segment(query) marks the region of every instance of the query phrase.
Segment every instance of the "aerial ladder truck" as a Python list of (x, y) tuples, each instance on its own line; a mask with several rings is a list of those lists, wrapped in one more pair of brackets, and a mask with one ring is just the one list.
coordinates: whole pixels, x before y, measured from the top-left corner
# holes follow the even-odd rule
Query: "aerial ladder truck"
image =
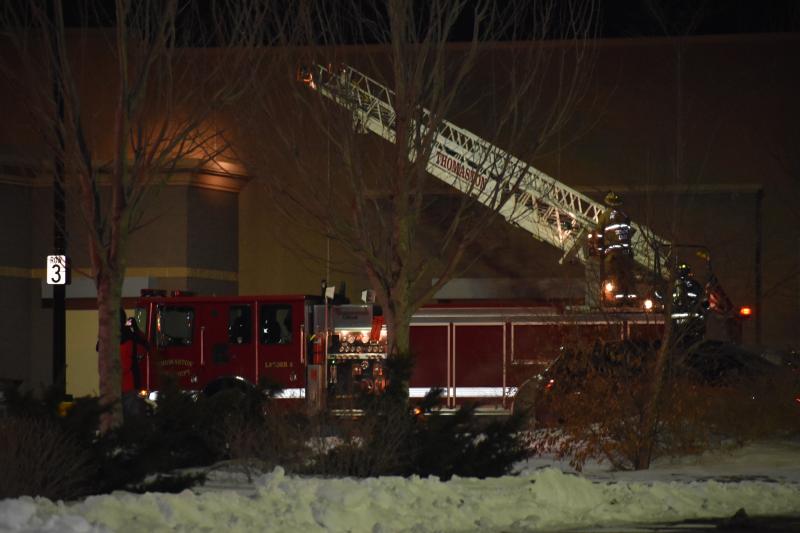
[[(162, 375), (172, 375), (183, 389), (209, 393), (230, 386), (254, 385), (264, 377), (280, 385), (287, 401), (307, 400), (311, 405), (347, 409), (358, 390), (379, 393), (387, 384), (384, 363), (388, 356), (387, 329), (368, 292), (362, 295), (364, 305), (336, 302), (334, 287), (326, 287), (324, 295), (188, 296), (184, 294), (143, 294), (137, 304), (136, 317), (152, 348), (140, 365), (147, 391), (159, 390)], [(564, 308), (527, 302), (437, 302), (419, 309), (410, 320), (411, 349), (425, 354), (425, 364), (417, 365), (409, 381), (409, 396), (422, 398), (431, 387), (443, 389), (446, 406), (454, 409), (461, 401), (476, 401), (507, 408), (530, 377), (551, 363), (568, 339), (577, 343), (631, 339), (651, 340), (662, 333), (666, 319), (656, 301), (648, 314), (645, 303), (649, 294), (636, 288), (639, 298), (617, 301), (599, 297), (608, 281), (601, 276), (594, 283), (587, 283), (587, 305)], [(561, 262), (578, 261), (590, 270), (599, 266), (589, 247), (606, 207), (474, 134), (447, 121), (432, 122), (421, 109), (422, 124), (415, 124), (415, 131), (429, 134), (433, 144), (424, 153), (426, 170), (436, 178), (485, 205), (537, 239), (562, 251)], [(315, 65), (300, 72), (300, 80), (351, 114), (357, 131), (372, 132), (391, 143), (396, 142), (394, 96), (387, 87), (352, 68)], [(658, 281), (662, 289), (674, 279), (674, 257), (679, 246), (660, 237), (643, 225), (631, 223), (632, 233), (629, 244), (643, 287)], [(729, 300), (717, 289), (716, 307), (730, 309)], [(413, 161), (419, 156), (413, 150), (408, 155)]]
[[(601, 204), (480, 137), (446, 120), (441, 120), (436, 126), (426, 168), (431, 175), (493, 209), (510, 223), (523, 229), (536, 239), (562, 250), (561, 262), (578, 261), (595, 274), (596, 285), (587, 284), (587, 305), (597, 308), (612, 304), (656, 310), (663, 302), (651, 297), (658, 285), (663, 286), (674, 279), (675, 248), (681, 247), (657, 235), (645, 225), (630, 222), (632, 236), (630, 244), (636, 269), (647, 293), (622, 302), (602, 297), (614, 284), (605, 274), (597, 275), (597, 260), (592, 257), (590, 243), (605, 207)], [(396, 140), (394, 94), (388, 87), (350, 66), (313, 64), (300, 70), (300, 79), (314, 90), (352, 112), (354, 126), (365, 132), (371, 132), (392, 143)], [(715, 302), (717, 311), (729, 313), (733, 307), (716, 280), (706, 288), (714, 293), (710, 299)], [(417, 155), (411, 150), (408, 157), (414, 159)], [(428, 114), (426, 109), (422, 111), (423, 120)]]

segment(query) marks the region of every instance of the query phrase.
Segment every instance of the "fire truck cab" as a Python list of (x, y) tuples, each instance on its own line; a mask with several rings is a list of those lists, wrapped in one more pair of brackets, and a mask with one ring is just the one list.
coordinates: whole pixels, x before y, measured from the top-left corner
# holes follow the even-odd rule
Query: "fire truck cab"
[(157, 391), (162, 387), (167, 376), (174, 378), (182, 390), (210, 393), (227, 386), (251, 386), (265, 379), (282, 387), (281, 396), (288, 398), (301, 398), (305, 397), (308, 324), (312, 323), (313, 304), (319, 299), (302, 295), (262, 296), (199, 297), (176, 293), (169, 295), (164, 291), (147, 291), (137, 302), (135, 317), (139, 328), (146, 336), (149, 346), (148, 354), (140, 362), (144, 385), (148, 391)]

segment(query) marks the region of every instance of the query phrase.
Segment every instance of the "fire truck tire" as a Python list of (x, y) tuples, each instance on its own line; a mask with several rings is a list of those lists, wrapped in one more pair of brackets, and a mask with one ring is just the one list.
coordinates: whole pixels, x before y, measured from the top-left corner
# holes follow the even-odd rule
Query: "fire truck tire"
[(529, 429), (534, 429), (536, 424), (536, 412), (535, 414), (536, 401), (540, 388), (540, 384), (538, 379), (533, 378), (526, 381), (519, 387), (512, 404), (512, 414), (522, 413), (526, 418), (526, 424)]
[(203, 394), (208, 397), (212, 396), (224, 390), (236, 390), (246, 394), (253, 390), (255, 388), (253, 384), (246, 380), (235, 377), (223, 377), (210, 382), (203, 390)]

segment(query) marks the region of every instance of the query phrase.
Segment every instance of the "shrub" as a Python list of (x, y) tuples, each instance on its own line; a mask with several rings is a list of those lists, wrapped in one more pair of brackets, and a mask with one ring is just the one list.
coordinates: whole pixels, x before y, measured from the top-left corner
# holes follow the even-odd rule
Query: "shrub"
[(452, 475), (486, 477), (507, 474), (515, 462), (530, 454), (526, 434), (521, 430), (523, 417), (519, 415), (487, 423), (476, 416), (474, 406), (465, 406), (453, 414), (440, 414), (435, 408), (441, 404), (441, 390), (432, 390), (419, 404), (411, 405), (407, 395), (407, 385), (413, 363), (412, 357), (395, 357), (387, 360), (388, 387), (382, 395), (365, 394), (353, 399), (349, 407), (359, 409), (359, 416), (339, 417), (326, 412), (310, 414), (302, 410), (279, 410), (269, 402), (263, 416), (248, 419), (230, 418), (227, 427), (231, 458), (241, 465), (269, 469), (279, 464), (288, 471), (308, 475), (367, 477), (385, 475), (434, 475), (448, 480)]
[(14, 498), (22, 495), (43, 496), (52, 499), (72, 499), (90, 492), (94, 474), (91, 453), (84, 448), (76, 437), (45, 417), (17, 416), (0, 417), (0, 498)]
[[(414, 460), (413, 436), (418, 422), (406, 397), (393, 392), (391, 383), (385, 394), (377, 396), (366, 395), (358, 399), (355, 406), (362, 409), (362, 415), (353, 418), (337, 417), (327, 414), (323, 416), (324, 425), (319, 428), (331, 428), (324, 433), (318, 433), (315, 442), (313, 460), (308, 471), (325, 475), (364, 477), (383, 475), (402, 475)], [(390, 370), (389, 377), (393, 375)]]
[(225, 420), (224, 431), (227, 437), (229, 458), (233, 461), (258, 467), (262, 470), (270, 470), (279, 465), (289, 472), (299, 472), (309, 460), (308, 442), (312, 434), (313, 418), (308, 416), (303, 408), (283, 408), (268, 400), (262, 415), (249, 417), (234, 413)]
[(480, 477), (498, 476), (508, 473), (515, 463), (529, 454), (526, 435), (522, 430), (523, 415), (516, 415), (487, 423), (476, 416), (474, 405), (465, 405), (454, 413), (442, 414), (434, 409), (442, 403), (440, 390), (432, 390), (419, 404), (411, 406), (405, 389), (413, 364), (413, 358), (406, 356), (392, 358), (387, 363), (387, 373), (389, 384), (385, 393), (379, 396), (367, 395), (358, 400), (364, 415), (354, 419), (327, 420), (336, 428), (334, 446), (320, 447), (322, 451), (307, 468), (305, 472), (327, 475), (369, 476), (382, 475), (434, 475), (446, 480), (454, 475)]
[[(168, 383), (160, 393), (158, 406), (153, 413), (127, 414), (121, 427), (101, 436), (97, 431), (101, 409), (96, 398), (79, 399), (65, 417), (58, 417), (54, 396), (12, 395), (9, 409), (14, 415), (3, 420), (0, 467), (12, 473), (3, 489), (3, 496), (26, 494), (66, 498), (121, 489), (139, 492), (150, 490), (179, 491), (201, 481), (204, 475), (175, 473), (181, 469), (229, 461), (266, 471), (280, 464), (289, 472), (325, 476), (434, 475), (447, 479), (454, 475), (485, 477), (506, 474), (528, 451), (518, 416), (487, 423), (478, 419), (472, 406), (466, 406), (452, 415), (438, 414), (434, 408), (441, 403), (441, 390), (433, 390), (417, 406), (410, 405), (406, 389), (413, 361), (410, 357), (398, 357), (387, 361), (389, 384), (384, 394), (355, 397), (353, 406), (361, 409), (361, 417), (343, 418), (326, 413), (309, 414), (303, 408), (291, 409), (270, 398), (266, 383), (258, 388), (221, 389), (212, 396), (192, 398)], [(427, 413), (423, 416), (416, 415), (414, 407)], [(5, 467), (14, 464), (16, 471)]]
[(552, 391), (540, 394), (538, 410), (548, 413), (557, 423), (538, 434), (535, 445), (539, 451), (552, 451), (560, 458), (569, 458), (571, 465), (579, 470), (588, 459), (607, 461), (616, 469), (629, 469), (641, 464), (645, 453), (649, 459), (698, 453), (730, 443), (739, 445), (756, 438), (773, 437), (800, 432), (796, 406), (791, 403), (798, 383), (778, 369), (765, 367), (756, 356), (723, 346), (721, 352), (687, 352), (685, 347), (676, 346), (671, 354), (658, 403), (655, 407), (655, 432), (650, 439), (645, 427), (646, 408), (652, 399), (654, 366), (658, 345), (624, 343), (571, 354), (570, 359), (555, 372), (555, 383)]
[(678, 455), (702, 451), (706, 446), (708, 434), (703, 424), (704, 400), (677, 377), (671, 374), (664, 381), (659, 403), (655, 407), (656, 424), (653, 438), (649, 439), (645, 427), (646, 411), (652, 396), (652, 381), (657, 345), (620, 344), (610, 351), (598, 350), (570, 354), (570, 361), (556, 377), (552, 391), (543, 395), (544, 408), (558, 424), (539, 433), (535, 445), (538, 450), (554, 451), (558, 458), (569, 458), (571, 466), (579, 470), (588, 459), (607, 461), (616, 469), (630, 469), (641, 462), (643, 453), (652, 458), (667, 455)]
[(800, 434), (800, 407), (794, 399), (800, 389), (796, 379), (790, 375), (757, 378), (746, 384), (737, 384), (726, 387), (704, 387), (701, 393), (708, 398), (708, 404), (705, 422), (713, 433), (725, 441), (740, 445), (757, 439), (793, 436)]
[(474, 405), (464, 405), (452, 415), (432, 414), (420, 420), (412, 441), (414, 455), (405, 474), (434, 475), (447, 480), (454, 475), (480, 478), (500, 476), (508, 473), (514, 464), (531, 454), (527, 434), (523, 430), (525, 416), (519, 412), (505, 418), (494, 418), (487, 422), (476, 417)]
[[(241, 438), (241, 433), (231, 432), (237, 426), (259, 428), (266, 398), (261, 389), (233, 388), (222, 389), (210, 397), (202, 395), (195, 398), (181, 391), (173, 384), (167, 384), (160, 393), (157, 407), (151, 415), (126, 416), (123, 426), (103, 438), (101, 444), (105, 470), (106, 490), (121, 488), (132, 490), (146, 490), (150, 487), (173, 487), (177, 491), (198, 483), (202, 479), (195, 475), (188, 476), (164, 475), (182, 468), (207, 466), (231, 458), (231, 448), (234, 438)], [(162, 474), (148, 484), (144, 480), (157, 474)], [(253, 430), (249, 434), (251, 438), (257, 433)]]

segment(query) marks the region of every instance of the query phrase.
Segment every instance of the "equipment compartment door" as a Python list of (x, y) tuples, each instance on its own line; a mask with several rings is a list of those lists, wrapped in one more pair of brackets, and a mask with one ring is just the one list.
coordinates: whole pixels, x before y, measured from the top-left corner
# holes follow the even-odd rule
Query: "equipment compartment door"
[(304, 319), (304, 305), (302, 301), (275, 302), (258, 302), (258, 379), (264, 379), (269, 383), (277, 385), (283, 389), (282, 397), (291, 398), (299, 398), (305, 396), (305, 363), (302, 359), (304, 337), (301, 329)]
[(628, 338), (634, 341), (648, 341), (650, 342), (658, 340), (662, 338), (664, 329), (664, 324), (653, 321), (649, 322), (628, 322)]
[(449, 378), (450, 374), (450, 324), (426, 324), (424, 325), (413, 325), (410, 329), (410, 341), (415, 357), (415, 363), (409, 386), (409, 393), (412, 398), (421, 398), (432, 388), (444, 388), (444, 398), (450, 407), (452, 388), (452, 384)]
[(509, 383), (514, 386), (518, 386), (545, 370), (559, 355), (567, 333), (567, 325), (550, 322), (511, 323), (510, 362)]
[(453, 356), (454, 396), (457, 400), (469, 400), (484, 404), (500, 404), (503, 400), (506, 387), (505, 356), (506, 347), (505, 334), (505, 324), (489, 323), (485, 324), (454, 324)]

